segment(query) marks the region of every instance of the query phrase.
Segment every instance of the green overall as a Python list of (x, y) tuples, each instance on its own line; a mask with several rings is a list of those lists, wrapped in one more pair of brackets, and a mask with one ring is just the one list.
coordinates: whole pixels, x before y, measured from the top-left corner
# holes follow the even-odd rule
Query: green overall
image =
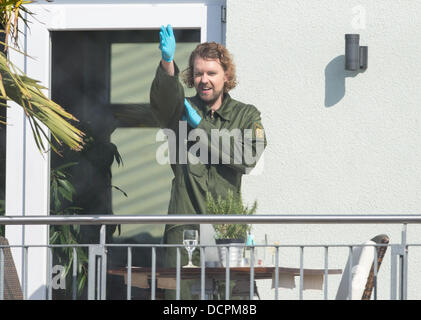
[[(206, 214), (206, 193), (210, 192), (215, 199), (220, 196), (224, 198), (230, 188), (235, 194), (240, 194), (242, 175), (253, 169), (258, 159), (266, 146), (266, 139), (261, 121), (260, 113), (256, 107), (242, 103), (233, 99), (226, 93), (223, 98), (222, 106), (212, 114), (210, 108), (197, 96), (186, 98), (202, 118), (196, 130), (187, 125), (187, 121), (180, 121), (185, 110), (184, 103), (184, 89), (178, 78), (179, 70), (174, 61), (175, 75), (171, 77), (159, 64), (150, 91), (150, 99), (152, 111), (162, 129), (170, 129), (173, 134), (168, 134), (169, 156), (174, 176), (172, 183), (168, 214)], [(182, 244), (183, 230), (188, 229), (199, 229), (199, 225), (166, 225), (164, 239), (165, 244)], [(176, 248), (167, 248), (165, 256), (165, 267), (176, 267)], [(182, 281), (181, 292), (181, 299), (191, 299), (191, 294), (186, 281)], [(196, 249), (193, 256), (193, 264), (200, 266), (200, 251)], [(186, 250), (180, 250), (182, 266), (188, 263)], [(251, 157), (247, 157), (246, 146), (251, 150)], [(183, 144), (187, 139), (187, 146)]]

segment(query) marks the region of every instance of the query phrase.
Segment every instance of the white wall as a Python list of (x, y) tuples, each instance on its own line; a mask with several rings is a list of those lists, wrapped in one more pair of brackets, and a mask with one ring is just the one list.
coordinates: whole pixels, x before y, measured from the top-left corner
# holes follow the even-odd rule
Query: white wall
[[(261, 112), (268, 142), (264, 160), (264, 170), (260, 175), (244, 177), (243, 184), (244, 197), (247, 201), (258, 200), (260, 214), (418, 214), (421, 207), (421, 151), (420, 118), (421, 42), (419, 41), (421, 2), (413, 0), (336, 1), (328, 0), (313, 1), (303, 0), (228, 0), (226, 45), (234, 56), (238, 71), (239, 86), (232, 92), (233, 97), (245, 102), (255, 104)], [(278, 241), (282, 244), (313, 243), (360, 243), (379, 233), (388, 233), (392, 243), (400, 243), (402, 226), (382, 225), (292, 225), (278, 226), (256, 225), (256, 237), (261, 243), (266, 232), (270, 242)], [(344, 71), (345, 33), (360, 33), (360, 45), (368, 45), (368, 69), (363, 73)], [(410, 250), (409, 287), (408, 298), (421, 299), (421, 293), (415, 289), (421, 284), (415, 270), (421, 270), (419, 249)], [(388, 255), (381, 266), (379, 298), (389, 299), (390, 259)], [(308, 249), (305, 256), (305, 267), (323, 268), (322, 251)], [(330, 266), (344, 268), (347, 248), (337, 253), (333, 250), (329, 257)], [(281, 253), (281, 265), (299, 266), (298, 250), (293, 254), (288, 251)], [(420, 243), (418, 226), (408, 225), (408, 243)], [(334, 298), (340, 277), (329, 278), (329, 297)], [(298, 298), (297, 290), (282, 290), (281, 298)], [(305, 291), (304, 298), (322, 297), (321, 292)], [(273, 296), (273, 291), (262, 289), (265, 297)]]
[[(10, 107), (7, 112), (6, 173), (6, 216), (43, 216), (48, 215), (49, 209), (49, 183), (49, 153), (41, 153), (35, 143), (30, 124), (21, 107), (13, 102), (8, 102)], [(48, 227), (41, 225), (28, 225), (24, 226), (8, 225), (6, 229), (6, 236), (11, 246), (28, 246), (26, 254), (22, 248), (16, 247), (12, 248), (13, 257), (22, 288), (24, 298), (35, 300), (46, 298), (46, 292), (47, 274), (46, 270), (47, 260), (47, 248), (36, 246), (48, 244)], [(40, 64), (37, 60), (29, 58), (13, 50), (9, 50), (10, 59), (18, 68), (34, 79), (43, 79), (43, 75), (48, 72), (48, 64)], [(48, 54), (49, 47), (40, 47), (28, 40), (28, 31), (21, 23), (20, 28), (19, 45), (22, 50), (33, 57), (37, 57)], [(47, 128), (41, 124), (44, 131), (48, 132)], [(43, 138), (44, 146), (49, 144)], [(44, 94), (48, 96), (48, 92), (44, 90)], [(35, 26), (31, 31), (35, 32)]]

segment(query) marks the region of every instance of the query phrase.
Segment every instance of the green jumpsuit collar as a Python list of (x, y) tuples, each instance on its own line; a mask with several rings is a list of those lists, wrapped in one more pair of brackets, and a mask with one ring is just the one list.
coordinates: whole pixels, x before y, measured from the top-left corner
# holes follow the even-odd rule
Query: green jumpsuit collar
[[(229, 121), (231, 120), (232, 106), (230, 103), (232, 100), (229, 94), (228, 93), (224, 93), (223, 100), (221, 107), (217, 110), (215, 111), (219, 116), (225, 120)], [(203, 113), (207, 115), (212, 112), (211, 111), (211, 107), (207, 106), (200, 97), (198, 93), (197, 95), (196, 93), (195, 100), (198, 101), (198, 106), (205, 112)]]

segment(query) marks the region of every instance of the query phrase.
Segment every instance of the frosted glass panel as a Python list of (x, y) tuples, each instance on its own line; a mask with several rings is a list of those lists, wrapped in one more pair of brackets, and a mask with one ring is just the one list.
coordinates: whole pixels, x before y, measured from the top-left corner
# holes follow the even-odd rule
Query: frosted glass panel
[[(159, 165), (155, 160), (156, 150), (163, 142), (154, 142), (158, 128), (118, 128), (111, 134), (111, 142), (117, 146), (125, 165), (118, 167), (115, 162), (112, 167), (112, 184), (123, 190), (127, 193), (127, 197), (121, 192), (115, 188), (112, 189), (112, 207), (114, 215), (132, 215), (163, 214), (167, 213), (170, 196), (171, 182), (173, 175), (170, 165)], [(157, 43), (112, 43), (111, 47), (110, 104), (126, 104), (149, 103), (149, 90), (161, 57)], [(120, 237), (115, 233), (113, 238), (116, 242), (129, 238), (139, 242), (146, 238), (158, 240), (157, 239), (162, 236), (164, 225), (122, 225)], [(179, 42), (176, 49), (175, 60), (181, 72), (187, 67), (190, 54), (199, 42)], [(184, 86), (186, 96), (195, 95), (195, 90)]]
[[(111, 47), (111, 91), (110, 100), (112, 104), (149, 103), (149, 92), (152, 81), (155, 75), (155, 72), (161, 58), (161, 55), (156, 43), (112, 43)], [(199, 43), (177, 43), (177, 47), (175, 56), (175, 60), (181, 72), (187, 67), (189, 55)], [(194, 89), (186, 90), (186, 96), (195, 94)]]
[[(127, 197), (120, 191), (115, 188), (112, 191), (113, 214), (136, 215), (159, 214), (166, 214), (167, 212), (170, 195), (171, 180), (173, 175), (170, 165), (158, 165), (155, 158), (157, 148), (164, 142), (155, 143), (155, 138), (158, 128), (120, 128), (113, 133), (111, 142), (118, 146), (118, 149), (123, 159), (124, 165), (119, 167), (115, 162), (112, 167), (112, 184), (127, 193)], [(121, 237), (132, 237), (143, 230), (139, 225), (122, 225), (122, 232)], [(154, 237), (160, 237), (163, 227), (151, 225), (144, 229)]]

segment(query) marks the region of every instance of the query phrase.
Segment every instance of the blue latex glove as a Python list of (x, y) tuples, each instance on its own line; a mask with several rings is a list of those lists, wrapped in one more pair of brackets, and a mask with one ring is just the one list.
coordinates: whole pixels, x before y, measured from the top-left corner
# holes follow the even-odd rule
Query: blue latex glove
[(170, 62), (174, 59), (174, 56), (176, 45), (175, 39), (171, 25), (168, 25), (166, 29), (164, 26), (161, 26), (160, 35), (160, 43), (159, 48), (161, 51), (162, 57), (165, 61)]
[(187, 100), (188, 99), (184, 99), (185, 111), (185, 113), (182, 118), (183, 121), (187, 120), (188, 124), (193, 128), (196, 128), (200, 122), (201, 122), (202, 118), (197, 112), (190, 104)]

